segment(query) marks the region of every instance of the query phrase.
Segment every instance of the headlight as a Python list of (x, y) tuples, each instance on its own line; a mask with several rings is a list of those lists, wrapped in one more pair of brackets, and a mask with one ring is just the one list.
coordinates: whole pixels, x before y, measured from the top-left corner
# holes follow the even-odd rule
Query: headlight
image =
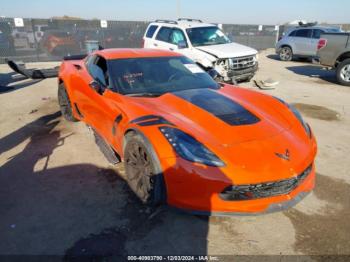
[(195, 139), (191, 136), (176, 128), (168, 127), (160, 127), (159, 129), (174, 149), (179, 156), (189, 161), (204, 164), (210, 166), (215, 166), (220, 167), (225, 165), (216, 155)]
[(311, 137), (311, 129), (309, 125), (304, 121), (299, 111), (293, 106), (287, 103), (283, 100), (277, 97), (274, 97), (289, 108), (302, 125), (309, 137)]

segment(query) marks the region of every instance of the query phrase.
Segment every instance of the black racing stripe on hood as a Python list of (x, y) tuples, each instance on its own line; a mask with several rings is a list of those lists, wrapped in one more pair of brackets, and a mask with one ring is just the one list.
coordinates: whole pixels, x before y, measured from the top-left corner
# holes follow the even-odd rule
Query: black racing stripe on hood
[(223, 121), (230, 125), (247, 125), (254, 124), (260, 121), (260, 119), (242, 106), (234, 101), (228, 98), (213, 90), (209, 89), (192, 89), (174, 92), (173, 94), (191, 103), (212, 114)]

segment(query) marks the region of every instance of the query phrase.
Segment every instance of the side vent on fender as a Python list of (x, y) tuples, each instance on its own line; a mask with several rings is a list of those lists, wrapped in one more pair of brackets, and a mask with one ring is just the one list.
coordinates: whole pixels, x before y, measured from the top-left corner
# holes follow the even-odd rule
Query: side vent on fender
[(149, 126), (165, 124), (168, 125), (175, 125), (173, 124), (161, 116), (153, 115), (147, 115), (135, 119), (130, 122), (136, 124), (140, 126)]
[(75, 102), (74, 105), (74, 106), (77, 113), (81, 118), (84, 118), (84, 116), (80, 111), (78, 106)]
[(120, 113), (115, 119), (113, 125), (112, 130), (112, 134), (114, 135), (116, 134), (116, 130), (118, 126), (118, 125), (121, 121), (123, 117), (122, 116)]

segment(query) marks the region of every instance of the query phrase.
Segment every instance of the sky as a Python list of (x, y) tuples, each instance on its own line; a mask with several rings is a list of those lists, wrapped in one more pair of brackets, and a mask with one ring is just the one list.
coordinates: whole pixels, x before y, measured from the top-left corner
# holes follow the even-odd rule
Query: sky
[(28, 17), (41, 18), (49, 18), (55, 16), (61, 16), (65, 15), (89, 19), (94, 18), (111, 20), (148, 21), (154, 20), (159, 18), (166, 19), (174, 19), (178, 17), (188, 17), (201, 19), (208, 22), (217, 23), (250, 24), (281, 24), (298, 19), (302, 19), (308, 21), (313, 21), (333, 23), (350, 23), (350, 0), (294, 0), (290, 1), (272, 0), (0, 0), (0, 16), (30, 18)]

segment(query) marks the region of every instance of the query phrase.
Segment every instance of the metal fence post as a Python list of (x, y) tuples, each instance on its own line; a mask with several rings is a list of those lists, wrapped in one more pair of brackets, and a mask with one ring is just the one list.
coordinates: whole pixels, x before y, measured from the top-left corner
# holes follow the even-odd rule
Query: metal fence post
[(39, 61), (39, 53), (38, 46), (38, 42), (36, 38), (35, 31), (35, 27), (33, 21), (33, 19), (30, 19), (31, 23), (32, 30), (35, 48), (36, 50), (36, 58), (38, 63)]
[(279, 40), (280, 25), (279, 27), (279, 25), (275, 27), (278, 29), (276, 31), (275, 29), (276, 35), (275, 43), (276, 45)]

